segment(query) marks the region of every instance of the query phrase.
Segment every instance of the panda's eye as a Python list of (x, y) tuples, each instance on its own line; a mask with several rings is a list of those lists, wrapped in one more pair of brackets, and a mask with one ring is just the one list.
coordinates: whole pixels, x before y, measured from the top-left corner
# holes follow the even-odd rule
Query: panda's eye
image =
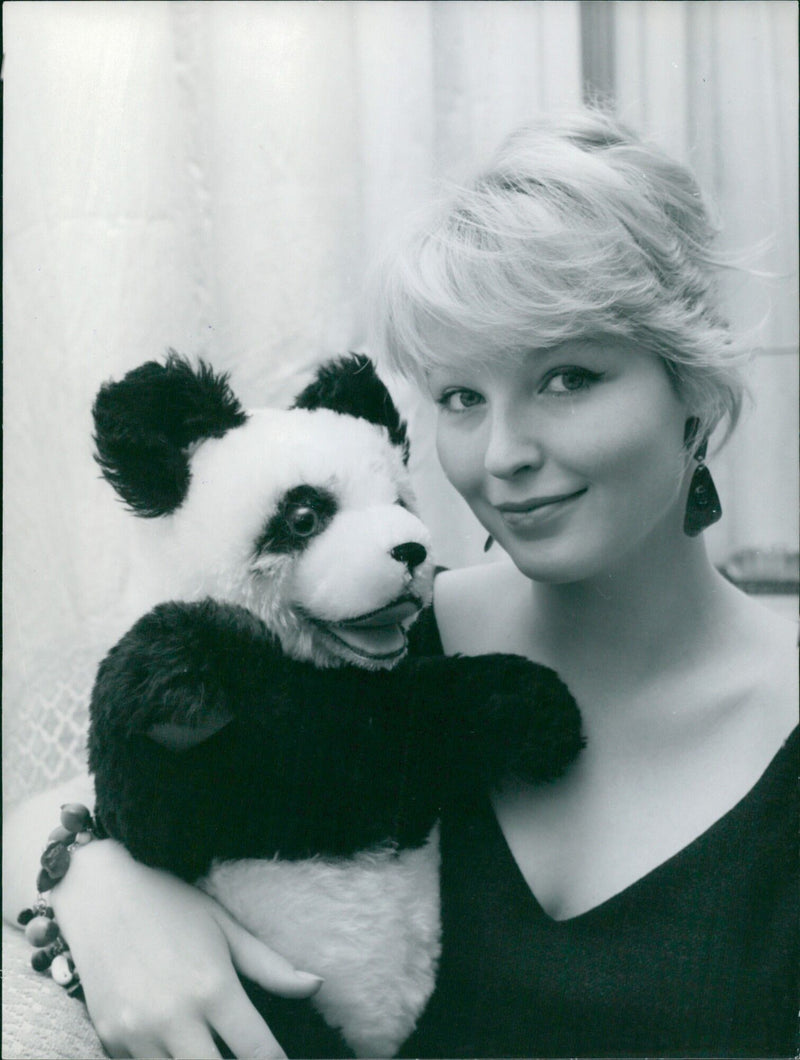
[(319, 527), (320, 521), (318, 514), (312, 507), (305, 505), (298, 505), (288, 508), (285, 517), (293, 533), (300, 537), (306, 537), (315, 533)]
[(253, 555), (258, 557), (268, 554), (287, 554), (301, 551), (331, 523), (338, 510), (337, 498), (327, 487), (302, 484), (290, 489), (281, 497), (254, 544)]

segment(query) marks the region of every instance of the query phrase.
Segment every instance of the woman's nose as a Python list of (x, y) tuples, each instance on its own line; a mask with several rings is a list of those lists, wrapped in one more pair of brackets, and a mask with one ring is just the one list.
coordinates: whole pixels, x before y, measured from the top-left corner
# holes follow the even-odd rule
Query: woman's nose
[(543, 462), (543, 452), (540, 440), (534, 434), (529, 416), (516, 416), (509, 411), (496, 413), (492, 418), (484, 458), (484, 465), (487, 472), (496, 478), (510, 478), (522, 469), (537, 469)]

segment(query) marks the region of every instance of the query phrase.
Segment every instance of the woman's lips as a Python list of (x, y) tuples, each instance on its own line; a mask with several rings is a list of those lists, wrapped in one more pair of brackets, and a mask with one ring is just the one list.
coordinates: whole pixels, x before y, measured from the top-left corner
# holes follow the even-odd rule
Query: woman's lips
[(493, 506), (499, 512), (505, 524), (512, 530), (532, 528), (563, 511), (566, 507), (586, 493), (588, 486), (575, 492), (539, 497), (517, 502), (504, 502)]

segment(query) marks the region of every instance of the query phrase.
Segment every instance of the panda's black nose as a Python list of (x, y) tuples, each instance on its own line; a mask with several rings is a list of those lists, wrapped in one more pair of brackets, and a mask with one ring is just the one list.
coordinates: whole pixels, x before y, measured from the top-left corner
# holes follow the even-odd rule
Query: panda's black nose
[(406, 565), (410, 571), (411, 570), (423, 563), (427, 556), (427, 551), (424, 546), (416, 542), (406, 542), (391, 549), (390, 554), (396, 560)]

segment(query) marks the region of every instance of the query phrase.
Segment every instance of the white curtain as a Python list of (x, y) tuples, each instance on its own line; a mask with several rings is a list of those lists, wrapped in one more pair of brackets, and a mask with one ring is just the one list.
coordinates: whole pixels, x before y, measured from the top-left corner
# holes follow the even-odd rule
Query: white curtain
[[(788, 2), (731, 3), (425, 2), (69, 2), (14, 2), (4, 6), (4, 370), (5, 416), (4, 653), (6, 789), (10, 797), (57, 777), (70, 764), (62, 750), (80, 748), (86, 695), (97, 659), (145, 604), (136, 525), (100, 480), (91, 457), (91, 401), (101, 382), (173, 347), (231, 371), (235, 389), (248, 405), (288, 402), (314, 361), (363, 344), (362, 288), (366, 267), (384, 238), (429, 196), (435, 181), (458, 178), (526, 116), (579, 104), (593, 46), (604, 43), (603, 62), (624, 114), (695, 165), (729, 221), (729, 246), (773, 239), (760, 263), (785, 277), (768, 284), (742, 281), (732, 304), (755, 314), (772, 298), (771, 322), (760, 327), (756, 387), (764, 403), (718, 466), (727, 516), (712, 543), (719, 557), (742, 545), (793, 545), (796, 539), (795, 410), (796, 381), (795, 5)], [(483, 534), (435, 467), (428, 410), (398, 386), (414, 429), (413, 472), (441, 562), (452, 565), (481, 560)], [(608, 19), (603, 38), (586, 37), (602, 7)]]
[(798, 476), (797, 471), (798, 384), (797, 7), (794, 3), (722, 0), (712, 3), (652, 3), (630, 0), (608, 5), (614, 39), (614, 89), (619, 112), (635, 126), (648, 132), (676, 157), (689, 163), (717, 207), (722, 228), (721, 247), (742, 257), (742, 270), (726, 276), (727, 312), (738, 333), (747, 336), (755, 351), (750, 377), (754, 403), (727, 449), (711, 462), (725, 509), (725, 518), (707, 534), (715, 556), (721, 560), (744, 547), (797, 549)]

